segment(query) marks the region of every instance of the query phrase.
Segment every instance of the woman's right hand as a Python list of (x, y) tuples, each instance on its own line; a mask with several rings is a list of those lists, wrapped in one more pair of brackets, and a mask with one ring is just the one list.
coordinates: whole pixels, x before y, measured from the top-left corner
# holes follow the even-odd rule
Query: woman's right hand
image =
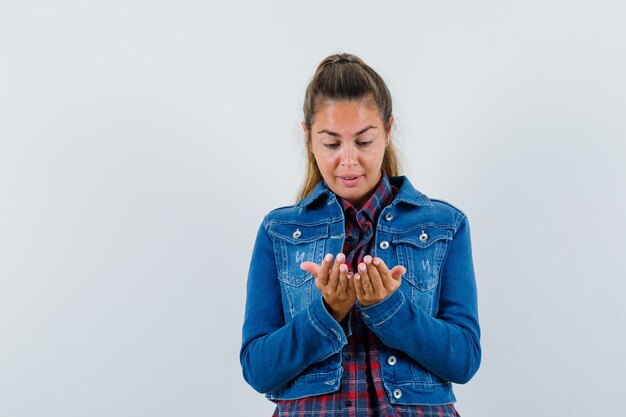
[(342, 321), (354, 305), (356, 301), (356, 294), (352, 272), (348, 272), (348, 267), (345, 263), (346, 258), (344, 254), (340, 253), (336, 257), (333, 263), (333, 254), (327, 254), (324, 258), (321, 265), (311, 262), (303, 262), (300, 268), (315, 276), (315, 284), (322, 294), (325, 303), (330, 313), (338, 322)]

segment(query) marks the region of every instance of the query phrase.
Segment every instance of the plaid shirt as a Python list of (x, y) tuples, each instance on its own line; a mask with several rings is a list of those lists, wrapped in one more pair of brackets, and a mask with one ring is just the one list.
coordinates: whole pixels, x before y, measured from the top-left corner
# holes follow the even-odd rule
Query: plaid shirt
[[(377, 337), (365, 324), (358, 309), (354, 307), (346, 319), (353, 331), (342, 351), (343, 374), (341, 388), (333, 393), (293, 400), (280, 400), (272, 417), (459, 417), (453, 404), (441, 405), (395, 405), (390, 402), (383, 387), (378, 344), (382, 343)], [(373, 194), (359, 211), (346, 200), (340, 200), (345, 216), (345, 238), (343, 250), (347, 258), (346, 262), (353, 272), (366, 254), (370, 253), (377, 219), (383, 209), (393, 201), (397, 188), (391, 186), (388, 177), (384, 174)]]

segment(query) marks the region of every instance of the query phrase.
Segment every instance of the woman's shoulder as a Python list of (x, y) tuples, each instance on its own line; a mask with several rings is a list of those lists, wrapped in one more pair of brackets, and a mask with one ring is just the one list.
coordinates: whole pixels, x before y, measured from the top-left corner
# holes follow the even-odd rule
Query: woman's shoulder
[(307, 196), (299, 201), (295, 204), (278, 207), (270, 211), (265, 217), (265, 223), (286, 223), (313, 224), (319, 222), (324, 222), (335, 221), (341, 217), (341, 211), (336, 201), (336, 196), (321, 183)]
[(267, 221), (280, 221), (295, 217), (297, 216), (299, 211), (298, 204), (294, 204), (288, 205), (278, 207), (273, 209), (266, 214), (264, 219)]
[(271, 224), (291, 224), (312, 225), (324, 223), (330, 223), (341, 220), (341, 211), (338, 204), (332, 204), (336, 201), (329, 199), (323, 200), (320, 199), (312, 204), (305, 204), (301, 201), (295, 204), (279, 207), (272, 210), (263, 218), (266, 225)]
[(437, 210), (450, 212), (452, 214), (456, 216), (461, 216), (466, 217), (465, 213), (457, 206), (449, 202), (449, 201), (437, 198), (429, 198), (433, 205)]
[(455, 205), (444, 199), (430, 197), (420, 191), (405, 177), (399, 177), (394, 182), (399, 185), (398, 192), (394, 201), (398, 209), (406, 213), (418, 217), (423, 221), (456, 227), (466, 218), (466, 214), (459, 208)]

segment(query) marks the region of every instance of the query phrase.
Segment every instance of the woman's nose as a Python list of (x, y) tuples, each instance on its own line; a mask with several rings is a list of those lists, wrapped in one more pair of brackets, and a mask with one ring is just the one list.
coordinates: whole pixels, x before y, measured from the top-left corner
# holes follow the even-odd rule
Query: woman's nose
[(354, 149), (350, 146), (344, 146), (341, 155), (341, 160), (340, 162), (342, 166), (352, 166), (356, 165), (356, 157)]

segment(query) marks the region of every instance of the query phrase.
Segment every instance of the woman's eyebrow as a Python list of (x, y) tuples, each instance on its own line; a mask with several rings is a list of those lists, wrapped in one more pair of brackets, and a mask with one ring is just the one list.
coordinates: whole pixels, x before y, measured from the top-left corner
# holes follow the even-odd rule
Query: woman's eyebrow
[[(335, 132), (325, 129), (322, 130), (317, 132), (318, 134), (325, 133), (331, 136), (338, 137), (342, 136), (339, 133)], [(375, 129), (378, 127), (374, 126), (371, 125), (355, 133), (353, 136), (356, 137), (362, 134), (371, 129)]]

